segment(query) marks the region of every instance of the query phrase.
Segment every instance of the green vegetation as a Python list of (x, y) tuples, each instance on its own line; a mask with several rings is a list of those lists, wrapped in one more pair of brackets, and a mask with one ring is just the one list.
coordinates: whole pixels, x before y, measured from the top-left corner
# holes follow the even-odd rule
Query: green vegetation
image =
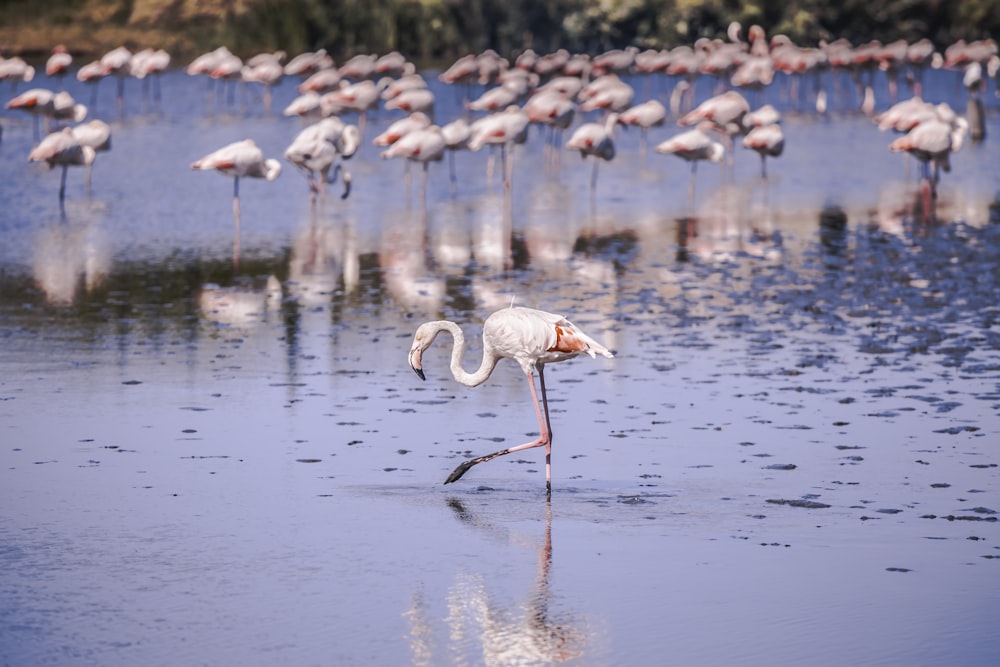
[(383, 53), (396, 49), (421, 62), (445, 62), (462, 54), (491, 48), (510, 56), (530, 47), (544, 53), (561, 47), (574, 51), (592, 52), (628, 45), (657, 48), (692, 42), (699, 37), (720, 37), (733, 19), (747, 26), (758, 22), (769, 34), (784, 33), (800, 44), (810, 45), (844, 36), (856, 44), (873, 39), (887, 41), (928, 37), (942, 48), (956, 39), (982, 39), (1000, 34), (1000, 4), (994, 0), (703, 0), (46, 0), (7, 0), (0, 7), (0, 48), (6, 54), (44, 55), (57, 43), (65, 43), (73, 52), (98, 54), (122, 44), (134, 49), (149, 46), (166, 48), (180, 59), (224, 43), (240, 55), (282, 48), (291, 54), (323, 47), (340, 60), (359, 52)]

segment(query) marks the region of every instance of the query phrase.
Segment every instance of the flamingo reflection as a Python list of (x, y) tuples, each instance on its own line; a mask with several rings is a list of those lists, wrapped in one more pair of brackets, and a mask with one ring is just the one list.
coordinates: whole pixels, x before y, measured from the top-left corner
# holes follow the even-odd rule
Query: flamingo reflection
[(111, 245), (106, 235), (94, 224), (63, 220), (40, 231), (35, 244), (32, 268), (34, 279), (50, 304), (57, 306), (71, 306), (81, 292), (89, 293), (101, 285), (111, 267)]
[[(562, 663), (580, 658), (586, 653), (587, 638), (583, 622), (573, 614), (552, 609), (551, 576), (552, 565), (551, 506), (546, 504), (545, 533), (540, 545), (533, 539), (527, 544), (538, 551), (538, 563), (534, 587), (520, 604), (502, 605), (492, 596), (487, 578), (479, 573), (458, 573), (447, 597), (448, 613), (446, 620), (448, 628), (447, 656), (435, 656), (434, 637), (425, 600), (421, 594), (414, 595), (411, 608), (404, 614), (410, 621), (411, 652), (413, 664), (421, 666), (441, 663), (499, 665), (548, 664)], [(461, 523), (505, 541), (524, 544), (525, 539), (504, 529), (469, 511), (458, 498), (450, 498), (447, 503)]]

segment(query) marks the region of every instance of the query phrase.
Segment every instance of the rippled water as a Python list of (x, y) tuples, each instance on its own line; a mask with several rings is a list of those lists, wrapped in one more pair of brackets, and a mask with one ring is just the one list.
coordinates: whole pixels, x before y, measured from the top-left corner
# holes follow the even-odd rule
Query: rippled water
[[(302, 126), (237, 95), (234, 107), (206, 96), (204, 83), (173, 72), (157, 106), (130, 80), (123, 117), (106, 82), (93, 112), (113, 123), (113, 151), (98, 158), (89, 197), (81, 173), (71, 173), (64, 216), (57, 203), (58, 174), (24, 162), (33, 140), (30, 120), (7, 113), (0, 151), (0, 651), (4, 664), (398, 664), (992, 665), (998, 652), (1000, 437), (1000, 241), (997, 101), (988, 91), (987, 141), (963, 148), (944, 177), (932, 217), (920, 210), (915, 166), (886, 150), (890, 139), (839, 97), (829, 118), (795, 112), (777, 86), (765, 97), (785, 110), (786, 149), (761, 185), (756, 155), (737, 153), (731, 178), (715, 168), (699, 168), (694, 212), (687, 199), (689, 170), (679, 159), (641, 151), (637, 132), (620, 132), (617, 159), (600, 167), (597, 196), (589, 197), (590, 165), (566, 153), (557, 172), (545, 166), (539, 134), (517, 150), (511, 199), (486, 172), (487, 154), (458, 153), (454, 190), (446, 162), (433, 166), (423, 202), (420, 170), (381, 160), (370, 143), (349, 164), (354, 192), (311, 208), (305, 180), (289, 166), (276, 182), (244, 182), (238, 265), (228, 179), (189, 170), (190, 162), (231, 141), (250, 137), (277, 158)], [(444, 344), (427, 352), (422, 384), (404, 360), (416, 324), (443, 315), (470, 331), (469, 368), (483, 316), (511, 301), (563, 313), (616, 352), (616, 358), (554, 365), (548, 374), (555, 435), (552, 503), (545, 503), (543, 455), (532, 450), (477, 466), (455, 485), (440, 484), (462, 458), (530, 439), (536, 426), (524, 380), (514, 364), (502, 363), (488, 383), (471, 391), (450, 380)], [(965, 107), (957, 74), (935, 72), (925, 98)], [(439, 88), (438, 121), (460, 114), (460, 93)], [(640, 98), (669, 93), (672, 81), (634, 79)], [(368, 120), (368, 140), (397, 116), (380, 111)], [(275, 91), (276, 110), (294, 97), (294, 81)], [(677, 132), (669, 125), (651, 132), (651, 144)]]

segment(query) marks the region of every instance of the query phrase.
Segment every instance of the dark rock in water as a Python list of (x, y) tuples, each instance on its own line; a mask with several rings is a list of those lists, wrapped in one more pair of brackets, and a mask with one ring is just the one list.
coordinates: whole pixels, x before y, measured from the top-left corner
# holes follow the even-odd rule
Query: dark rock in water
[(795, 499), (768, 499), (766, 502), (773, 504), (786, 505), (793, 507), (807, 508), (812, 509), (829, 508), (830, 505), (811, 500)]

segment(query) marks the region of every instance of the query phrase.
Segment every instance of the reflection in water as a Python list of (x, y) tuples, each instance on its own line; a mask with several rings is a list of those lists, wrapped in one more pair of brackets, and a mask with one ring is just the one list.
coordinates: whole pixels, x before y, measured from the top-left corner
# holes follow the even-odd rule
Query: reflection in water
[(202, 287), (197, 298), (199, 308), (204, 319), (215, 324), (243, 329), (252, 327), (262, 321), (279, 307), (282, 299), (282, 290), (280, 282), (274, 275), (267, 277), (264, 287), (244, 285), (222, 287), (216, 284), (207, 284)]
[[(697, 216), (678, 219), (676, 229), (677, 235), (678, 259), (683, 261), (696, 259), (720, 262), (731, 261), (739, 255), (748, 255), (772, 261), (780, 260), (782, 256), (781, 238), (777, 231), (767, 195), (761, 205), (751, 205), (750, 201), (754, 194), (754, 188), (722, 187), (702, 205)], [(768, 186), (764, 183), (765, 194)]]
[(308, 224), (293, 240), (289, 265), (289, 294), (306, 307), (317, 307), (327, 305), (331, 296), (342, 284), (345, 293), (352, 293), (357, 287), (360, 277), (360, 264), (357, 235), (354, 219), (349, 216), (337, 221), (326, 211), (314, 205), (310, 207)]
[(492, 595), (487, 577), (481, 573), (459, 572), (447, 595), (448, 644), (445, 655), (435, 655), (434, 634), (425, 599), (419, 592), (413, 596), (411, 608), (405, 613), (411, 623), (410, 638), (412, 664), (419, 667), (443, 664), (504, 666), (561, 663), (584, 656), (588, 637), (583, 621), (571, 613), (553, 611), (550, 585), (552, 565), (551, 504), (546, 502), (544, 539), (540, 545), (508, 530), (469, 511), (459, 499), (451, 497), (447, 503), (461, 522), (504, 542), (521, 544), (538, 551), (537, 569), (533, 589), (521, 603), (501, 604)]
[(55, 221), (40, 231), (35, 241), (33, 264), (33, 273), (36, 283), (44, 293), (48, 302), (58, 306), (69, 306), (75, 301), (82, 283), (84, 291), (89, 293), (101, 284), (111, 267), (111, 245), (109, 239), (94, 220), (78, 219)]

